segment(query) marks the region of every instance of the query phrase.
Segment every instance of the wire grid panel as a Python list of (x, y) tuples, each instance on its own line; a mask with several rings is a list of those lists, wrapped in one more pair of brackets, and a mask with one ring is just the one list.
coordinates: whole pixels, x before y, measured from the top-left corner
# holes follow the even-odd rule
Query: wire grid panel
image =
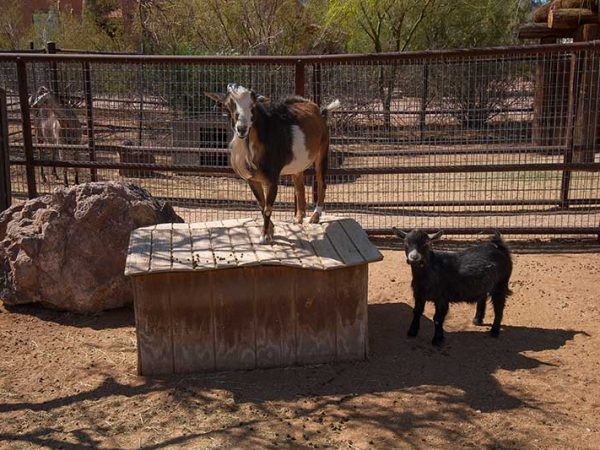
[[(205, 92), (224, 92), (229, 82), (239, 83), (275, 100), (294, 93), (302, 80), (305, 95), (323, 105), (339, 98), (342, 108), (330, 115), (331, 141), (326, 209), (331, 214), (353, 217), (371, 232), (382, 233), (394, 226), (405, 228), (449, 229), (458, 233), (493, 228), (563, 233), (567, 230), (599, 230), (600, 184), (598, 171), (568, 171), (543, 165), (597, 162), (600, 77), (597, 50), (560, 47), (555, 51), (501, 52), (491, 55), (416, 55), (360, 59), (346, 58), (312, 59), (301, 65), (264, 59), (207, 62), (201, 58), (158, 62), (150, 58), (100, 60), (92, 57), (73, 59), (48, 58), (27, 61), (27, 83), (35, 158), (47, 162), (45, 169), (35, 168), (37, 192), (45, 193), (68, 182), (98, 180), (121, 180), (138, 184), (157, 197), (169, 201), (186, 221), (218, 220), (259, 214), (248, 185), (230, 173), (227, 144), (231, 137), (230, 122), (222, 107), (206, 96)], [(0, 58), (1, 87), (7, 90), (10, 114), (13, 201), (27, 197), (16, 65)], [(283, 178), (274, 212), (279, 220), (292, 218), (294, 194), (290, 181)], [(52, 169), (52, 161), (95, 162), (114, 165), (134, 163), (136, 167)], [(63, 128), (57, 140), (45, 133), (41, 123), (54, 113)], [(50, 92), (54, 104), (35, 102), (45, 91)], [(313, 177), (307, 175), (307, 187), (310, 191)]]
[[(355, 169), (360, 175), (350, 182), (330, 185), (327, 192), (328, 205), (334, 204), (336, 213), (356, 217), (366, 229), (383, 231), (392, 227), (467, 230), (490, 228), (515, 229), (598, 228), (600, 223), (599, 205), (600, 181), (598, 172), (572, 172), (566, 185), (563, 170), (533, 170), (536, 166), (567, 162), (569, 140), (573, 138), (569, 118), (584, 121), (580, 128), (594, 131), (583, 136), (581, 146), (591, 154), (584, 162), (598, 162), (596, 128), (600, 97), (575, 92), (573, 98), (585, 97), (585, 111), (569, 110), (570, 72), (574, 52), (561, 51), (554, 53), (461, 57), (374, 61), (364, 64), (325, 64), (317, 71), (318, 97), (324, 102), (340, 97), (343, 106), (332, 119), (332, 158), (343, 161), (342, 166)], [(576, 84), (597, 94), (599, 80), (597, 51), (577, 55)], [(569, 208), (558, 210), (565, 193)], [(517, 167), (513, 172), (502, 167)]]

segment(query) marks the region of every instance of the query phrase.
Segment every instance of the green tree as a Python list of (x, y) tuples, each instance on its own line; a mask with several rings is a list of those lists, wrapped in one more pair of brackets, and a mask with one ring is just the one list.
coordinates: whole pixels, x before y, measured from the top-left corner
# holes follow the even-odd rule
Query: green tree
[(25, 47), (27, 38), (31, 36), (31, 30), (23, 23), (22, 18), (20, 0), (6, 0), (2, 6), (2, 12), (0, 15), (0, 49), (4, 49), (17, 50)]
[[(424, 21), (433, 12), (434, 8), (441, 0), (332, 0), (330, 5), (327, 17), (327, 27), (340, 26), (346, 29), (349, 37), (348, 44), (348, 50), (355, 52), (400, 52), (412, 48)], [(381, 64), (377, 69), (377, 85), (384, 112), (384, 129), (391, 130), (391, 105), (398, 74), (398, 66), (394, 64), (388, 65)]]

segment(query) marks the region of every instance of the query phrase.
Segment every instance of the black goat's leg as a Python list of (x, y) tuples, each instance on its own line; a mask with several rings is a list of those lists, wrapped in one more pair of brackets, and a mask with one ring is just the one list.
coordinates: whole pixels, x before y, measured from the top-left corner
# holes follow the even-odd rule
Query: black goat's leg
[(478, 325), (482, 325), (485, 315), (487, 298), (487, 294), (478, 299), (477, 304), (476, 312), (475, 316), (473, 320), (473, 324)]
[(444, 340), (444, 335), (443, 324), (448, 311), (449, 305), (448, 301), (443, 300), (441, 301), (436, 301), (435, 305), (434, 324), (435, 329), (434, 336), (432, 340), (432, 344), (438, 346), (442, 344)]
[(498, 337), (500, 332), (500, 327), (503, 316), (504, 306), (505, 308), (506, 294), (503, 292), (492, 293), (492, 301), (494, 309), (494, 320), (491, 328), (490, 333), (492, 337)]
[(424, 310), (425, 304), (425, 300), (415, 298), (415, 305), (413, 309), (413, 318), (407, 334), (409, 337), (413, 337), (417, 336), (420, 326), (420, 320)]

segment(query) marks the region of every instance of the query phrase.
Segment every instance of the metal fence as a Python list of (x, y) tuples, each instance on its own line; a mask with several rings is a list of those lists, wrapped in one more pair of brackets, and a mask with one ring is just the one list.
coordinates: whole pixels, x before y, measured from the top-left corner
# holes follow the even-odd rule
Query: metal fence
[[(259, 213), (247, 184), (234, 176), (228, 164), (229, 123), (222, 110), (203, 94), (207, 91), (223, 91), (228, 82), (241, 83), (274, 100), (295, 93), (324, 104), (338, 98), (343, 106), (330, 117), (331, 143), (326, 213), (356, 218), (371, 234), (387, 234), (392, 226), (443, 229), (449, 234), (471, 234), (496, 228), (511, 235), (600, 235), (600, 163), (598, 158), (600, 99), (600, 43), (593, 43), (376, 55), (349, 55), (290, 57), (201, 57), (57, 54), (0, 54), (0, 89), (5, 90), (6, 106), (0, 113), (7, 123), (5, 141), (10, 160), (9, 185), (12, 203), (61, 187), (63, 169), (72, 178), (76, 167), (82, 180), (125, 180), (142, 186), (155, 196), (169, 201), (186, 221), (220, 220)], [(41, 109), (29, 106), (30, 98), (43, 85), (58, 99), (62, 113), (73, 111), (82, 139), (53, 142), (40, 132)], [(293, 189), (289, 180), (282, 178), (274, 217), (287, 220), (293, 216)], [(312, 189), (311, 171), (307, 171), (307, 189)]]

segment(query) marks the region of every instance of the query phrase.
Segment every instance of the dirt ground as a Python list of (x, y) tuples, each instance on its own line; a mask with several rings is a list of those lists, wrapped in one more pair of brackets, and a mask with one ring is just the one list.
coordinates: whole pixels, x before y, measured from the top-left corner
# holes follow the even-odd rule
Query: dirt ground
[(514, 294), (508, 301), (502, 334), (497, 340), (486, 335), (487, 327), (472, 326), (473, 305), (453, 305), (447, 321), (447, 344), (440, 350), (430, 347), (432, 307), (428, 306), (420, 336), (410, 340), (405, 337), (411, 315), (410, 275), (401, 251), (385, 249), (385, 261), (371, 266), (369, 288), (370, 361), (341, 364), (183, 376), (160, 380), (137, 377), (133, 310), (126, 309), (95, 316), (78, 316), (27, 307), (0, 309), (0, 449), (38, 448), (135, 448), (154, 449), (173, 448), (274, 447), (297, 448), (445, 448), (570, 448), (600, 448), (600, 300), (600, 253), (597, 248), (555, 249), (553, 254), (523, 251), (515, 255)]

